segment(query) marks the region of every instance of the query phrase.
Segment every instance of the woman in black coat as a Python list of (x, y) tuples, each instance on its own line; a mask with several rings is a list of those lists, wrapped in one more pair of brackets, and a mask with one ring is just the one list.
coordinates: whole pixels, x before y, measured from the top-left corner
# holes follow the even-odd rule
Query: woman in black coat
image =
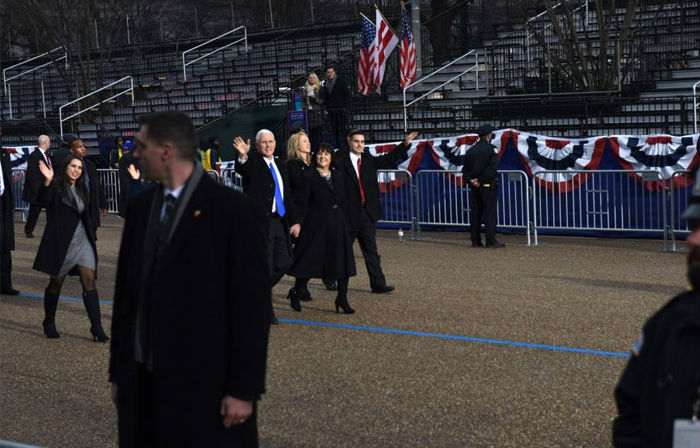
[(95, 274), (97, 262), (97, 255), (93, 230), (90, 220), (89, 197), (85, 183), (84, 162), (77, 156), (69, 154), (63, 162), (61, 170), (54, 180), (54, 170), (42, 162), (38, 163), (45, 180), (39, 191), (38, 195), (43, 203), (47, 204), (47, 222), (33, 268), (50, 275), (50, 280), (44, 294), (44, 305), (45, 317), (43, 323), (44, 334), (48, 338), (60, 338), (55, 325), (55, 315), (61, 288), (66, 275), (79, 275), (83, 290), (83, 300), (91, 325), (90, 331), (95, 341), (106, 342), (109, 338), (105, 335), (101, 322), (98, 293), (95, 288)]
[(333, 156), (332, 148), (327, 144), (321, 144), (315, 158), (315, 168), (304, 171), (302, 187), (299, 193), (302, 221), (300, 237), (294, 249), (294, 262), (288, 273), (296, 277), (295, 287), (290, 290), (288, 297), (294, 310), (301, 311), (300, 298), (300, 291), (305, 291), (310, 278), (337, 279), (338, 290), (335, 302), (336, 313), (341, 308), (345, 314), (354, 313), (347, 300), (348, 278), (356, 274), (353, 252), (344, 210), (346, 203), (347, 180), (341, 172), (330, 168)]

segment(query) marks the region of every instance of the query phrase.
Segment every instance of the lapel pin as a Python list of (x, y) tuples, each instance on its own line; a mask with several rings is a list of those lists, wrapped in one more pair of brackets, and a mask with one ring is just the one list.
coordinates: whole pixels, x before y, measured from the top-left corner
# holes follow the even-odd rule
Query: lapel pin
[(194, 211), (194, 217), (197, 218), (201, 215), (201, 211), (198, 209)]

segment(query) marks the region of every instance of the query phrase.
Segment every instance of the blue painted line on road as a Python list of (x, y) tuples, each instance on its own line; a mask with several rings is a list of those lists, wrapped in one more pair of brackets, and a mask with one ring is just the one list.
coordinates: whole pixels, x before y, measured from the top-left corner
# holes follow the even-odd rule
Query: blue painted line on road
[[(60, 296), (59, 301), (79, 302), (82, 303), (82, 298), (74, 298), (70, 297)], [(22, 293), (18, 295), (20, 296), (39, 299), (43, 299), (43, 295), (40, 295)], [(99, 299), (99, 303), (106, 305), (112, 305), (113, 303), (112, 301), (100, 300)]]
[[(280, 322), (304, 325), (327, 327), (372, 332), (417, 336), (431, 338), (473, 342), (519, 347), (532, 348), (546, 350), (578, 353), (602, 356), (629, 358), (629, 354), (625, 353), (569, 347), (503, 340), (434, 333), (405, 330), (376, 327), (308, 321), (302, 320), (279, 318)], [(60, 300), (75, 302), (82, 302), (82, 299), (61, 296)], [(32, 298), (43, 299), (43, 296), (39, 295), (22, 293), (20, 296)], [(99, 300), (101, 304), (112, 305), (112, 301)]]
[(629, 354), (625, 353), (560, 346), (512, 341), (482, 338), (454, 335), (384, 328), (342, 324), (329, 323), (280, 318), (279, 321), (296, 324), (348, 329), (354, 330), (417, 336), (432, 338), (453, 340), (475, 342), (511, 346), (532, 348), (556, 351), (580, 353), (602, 356), (607, 356), (629, 358)]

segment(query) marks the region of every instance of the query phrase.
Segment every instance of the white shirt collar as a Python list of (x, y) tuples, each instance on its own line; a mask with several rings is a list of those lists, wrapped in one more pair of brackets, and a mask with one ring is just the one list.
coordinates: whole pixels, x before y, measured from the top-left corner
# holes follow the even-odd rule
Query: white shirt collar
[(186, 184), (182, 184), (182, 185), (173, 190), (168, 189), (164, 187), (163, 198), (165, 198), (168, 194), (172, 194), (177, 200), (183, 191)]

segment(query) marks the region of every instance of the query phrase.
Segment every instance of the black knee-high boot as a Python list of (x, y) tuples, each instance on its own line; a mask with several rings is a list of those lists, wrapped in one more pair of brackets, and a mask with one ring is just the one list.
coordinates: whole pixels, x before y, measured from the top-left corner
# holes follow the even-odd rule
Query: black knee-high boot
[(44, 333), (47, 338), (59, 338), (60, 336), (56, 329), (55, 322), (55, 316), (59, 297), (59, 293), (52, 291), (48, 288), (46, 288), (44, 294), (44, 306), (45, 316), (42, 324)]
[(338, 309), (341, 308), (345, 314), (351, 314), (356, 311), (352, 308), (351, 308), (347, 300), (347, 294), (349, 279), (345, 278), (343, 279), (339, 279), (337, 283), (338, 287), (338, 293), (335, 302), (336, 313), (339, 313)]
[(93, 337), (93, 340), (100, 342), (105, 342), (110, 339), (105, 333), (102, 326), (98, 294), (96, 290), (93, 290), (83, 293), (83, 300), (91, 325), (90, 331)]

